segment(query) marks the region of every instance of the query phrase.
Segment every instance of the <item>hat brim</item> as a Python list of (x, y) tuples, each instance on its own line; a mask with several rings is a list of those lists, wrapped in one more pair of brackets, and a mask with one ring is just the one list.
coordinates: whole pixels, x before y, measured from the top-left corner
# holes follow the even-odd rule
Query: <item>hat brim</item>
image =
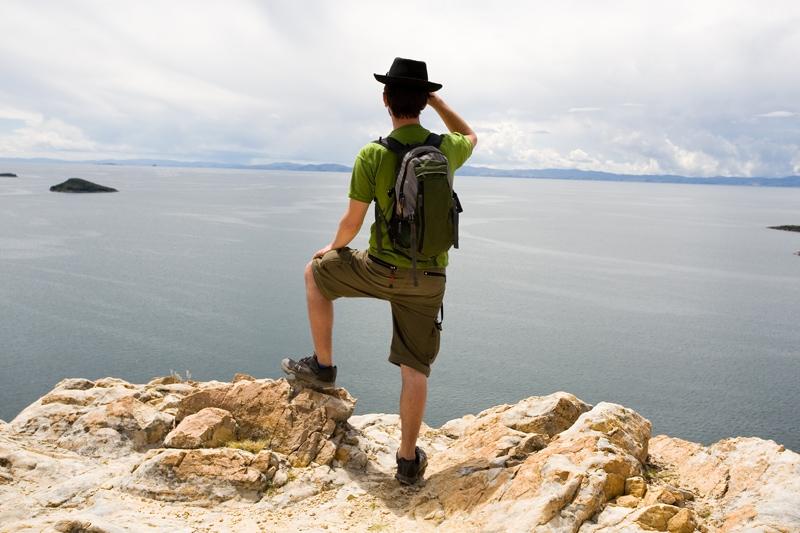
[(420, 79), (385, 75), (376, 74), (373, 75), (377, 81), (384, 84), (389, 84), (389, 83), (412, 87), (425, 89), (429, 92), (435, 92), (442, 88), (442, 84), (435, 83)]

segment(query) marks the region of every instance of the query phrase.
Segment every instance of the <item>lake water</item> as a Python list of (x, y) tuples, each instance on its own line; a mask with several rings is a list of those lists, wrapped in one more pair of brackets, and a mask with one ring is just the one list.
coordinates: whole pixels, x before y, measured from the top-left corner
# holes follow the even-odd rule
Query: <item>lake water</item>
[[(610, 401), (631, 407), (654, 422), (654, 431), (706, 443), (728, 436), (758, 435), (800, 450), (800, 327), (800, 234), (765, 229), (769, 225), (800, 223), (800, 189), (786, 189), (463, 177), (456, 184), (464, 205), (461, 249), (451, 253), (442, 348), (432, 373), (426, 422), (433, 425), (501, 403), (566, 389), (588, 402)], [(330, 240), (346, 203), (347, 174), (74, 165), (7, 164), (0, 171), (17, 172), (21, 178), (0, 180), (0, 418), (8, 420), (63, 378), (117, 376), (136, 383), (175, 370), (201, 380), (229, 380), (236, 371), (263, 377), (280, 377), (279, 360), (287, 355), (304, 356), (310, 351), (301, 271), (312, 253)], [(392, 327), (388, 303), (361, 299), (336, 302), (335, 350), (339, 381), (359, 399), (357, 412), (397, 412), (400, 372), (386, 360)], [(50, 193), (48, 187), (74, 175), (120, 189), (118, 194), (75, 195)], [(365, 246), (367, 225), (353, 245)]]

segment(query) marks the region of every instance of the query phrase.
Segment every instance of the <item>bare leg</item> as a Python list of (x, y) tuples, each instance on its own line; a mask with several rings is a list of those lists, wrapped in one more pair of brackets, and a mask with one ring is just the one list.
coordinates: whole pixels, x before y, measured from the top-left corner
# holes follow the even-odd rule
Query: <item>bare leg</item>
[(401, 365), (402, 386), (400, 398), (401, 442), (398, 454), (401, 459), (415, 459), (415, 448), (425, 409), (427, 393), (427, 377), (422, 373), (408, 366)]
[(316, 356), (319, 363), (328, 366), (332, 365), (332, 335), (334, 315), (333, 302), (324, 297), (317, 287), (310, 263), (305, 268), (305, 277), (308, 317)]

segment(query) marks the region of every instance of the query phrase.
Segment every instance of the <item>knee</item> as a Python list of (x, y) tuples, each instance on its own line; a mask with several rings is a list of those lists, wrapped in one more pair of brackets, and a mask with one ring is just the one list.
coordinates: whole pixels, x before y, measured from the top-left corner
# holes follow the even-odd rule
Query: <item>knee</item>
[(305, 283), (307, 287), (317, 287), (314, 278), (313, 271), (312, 262), (308, 262), (304, 270), (304, 275)]

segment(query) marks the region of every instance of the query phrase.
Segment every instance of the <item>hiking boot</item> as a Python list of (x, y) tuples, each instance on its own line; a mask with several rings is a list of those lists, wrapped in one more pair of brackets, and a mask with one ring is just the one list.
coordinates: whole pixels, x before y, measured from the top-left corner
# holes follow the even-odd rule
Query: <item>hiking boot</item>
[(335, 382), (337, 370), (336, 366), (321, 368), (314, 353), (314, 355), (303, 358), (298, 361), (288, 358), (282, 359), (281, 366), (284, 372), (290, 377), (310, 385), (324, 389), (335, 388)]
[(424, 451), (420, 447), (415, 447), (415, 459), (411, 460), (402, 459), (396, 454), (397, 470), (395, 477), (401, 484), (408, 485), (414, 485), (422, 481), (427, 465), (427, 457)]

